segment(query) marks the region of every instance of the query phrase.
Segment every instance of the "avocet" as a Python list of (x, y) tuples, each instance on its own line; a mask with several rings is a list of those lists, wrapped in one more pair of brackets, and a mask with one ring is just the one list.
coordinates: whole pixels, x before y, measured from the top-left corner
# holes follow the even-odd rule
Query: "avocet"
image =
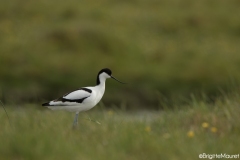
[(105, 83), (106, 79), (111, 78), (121, 83), (126, 84), (113, 77), (112, 75), (112, 71), (107, 68), (100, 70), (97, 76), (97, 84), (96, 86), (88, 87), (83, 87), (71, 92), (66, 94), (63, 96), (59, 98), (46, 103), (42, 104), (42, 106), (45, 106), (53, 110), (64, 110), (77, 113), (76, 114), (73, 123), (73, 127), (75, 127), (78, 123), (78, 116), (79, 112), (81, 112), (89, 110), (95, 106), (96, 106), (103, 96), (105, 91)]

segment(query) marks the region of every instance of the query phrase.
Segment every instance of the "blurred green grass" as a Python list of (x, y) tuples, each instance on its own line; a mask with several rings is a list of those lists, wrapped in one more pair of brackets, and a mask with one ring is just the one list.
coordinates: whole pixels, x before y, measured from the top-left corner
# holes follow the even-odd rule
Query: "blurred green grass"
[(223, 0), (213, 1), (204, 0), (196, 2), (189, 0), (182, 1), (178, 0), (169, 1), (165, 0), (161, 1), (149, 0), (116, 1), (104, 0), (100, 2), (71, 0), (67, 2), (63, 1), (50, 1), (42, 0), (36, 1), (24, 0), (20, 2), (15, 0), (1, 2), (0, 11), (0, 84), (1, 98), (6, 103), (12, 104), (22, 102), (41, 102), (45, 99), (49, 100), (79, 87), (94, 85), (97, 73), (101, 69), (107, 67), (111, 68), (115, 76), (121, 80), (130, 83), (124, 86), (111, 82), (107, 82), (107, 91), (103, 101), (108, 105), (126, 105), (130, 108), (134, 106), (159, 106), (159, 94), (167, 98), (180, 96), (187, 97), (192, 93), (196, 94), (203, 93), (209, 97), (214, 96), (220, 91), (228, 92), (239, 87), (240, 78), (239, 74), (240, 68), (240, 47), (239, 42), (240, 38), (239, 1), (227, 1)]
[(224, 99), (218, 99), (214, 104), (210, 104), (203, 101), (192, 100), (186, 105), (175, 105), (173, 109), (166, 108), (161, 111), (141, 111), (127, 112), (117, 109), (95, 108), (87, 113), (91, 119), (101, 121), (101, 125), (85, 120), (89, 117), (82, 112), (79, 116), (79, 125), (77, 130), (71, 130), (72, 121), (74, 117), (74, 113), (60, 112), (55, 112), (38, 106), (28, 105), (7, 108), (9, 114), (11, 119), (11, 128), (4, 112), (0, 112), (1, 131), (0, 132), (0, 159), (22, 159), (26, 160), (59, 159), (86, 159), (104, 159), (122, 159), (136, 160), (147, 159), (155, 160), (162, 159), (198, 159), (199, 154), (203, 153), (210, 154), (239, 154), (239, 143), (240, 123), (239, 116), (240, 112), (239, 105), (239, 95), (226, 96)]

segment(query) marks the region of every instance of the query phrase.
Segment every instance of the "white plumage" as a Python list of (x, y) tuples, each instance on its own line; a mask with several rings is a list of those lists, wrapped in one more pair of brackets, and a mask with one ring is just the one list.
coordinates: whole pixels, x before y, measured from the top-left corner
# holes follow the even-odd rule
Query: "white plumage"
[(105, 90), (105, 82), (107, 78), (112, 78), (121, 83), (123, 83), (118, 80), (111, 75), (112, 73), (110, 69), (106, 68), (101, 70), (98, 74), (97, 79), (97, 85), (93, 87), (84, 87), (66, 94), (62, 97), (43, 104), (42, 105), (47, 107), (53, 110), (66, 110), (72, 112), (76, 112), (76, 115), (73, 124), (73, 126), (77, 125), (78, 121), (78, 116), (79, 112), (86, 111), (92, 108), (100, 101), (104, 94)]

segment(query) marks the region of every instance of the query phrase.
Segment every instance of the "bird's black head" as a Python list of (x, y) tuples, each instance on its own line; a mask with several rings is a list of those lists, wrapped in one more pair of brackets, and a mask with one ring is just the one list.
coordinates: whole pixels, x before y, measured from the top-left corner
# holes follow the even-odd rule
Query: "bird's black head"
[(112, 71), (110, 69), (106, 68), (102, 69), (101, 71), (99, 71), (98, 75), (102, 74), (100, 73), (105, 73), (109, 75), (110, 77), (112, 73)]
[[(100, 71), (99, 72), (97, 78), (97, 85), (101, 84), (100, 83), (100, 75), (105, 77), (105, 80), (107, 78), (111, 78), (121, 83), (126, 84), (118, 80), (114, 77), (112, 75), (112, 71), (110, 70), (111, 69), (105, 68)], [(104, 75), (101, 75), (102, 74)]]
[(110, 77), (111, 77), (112, 71), (110, 69), (106, 68), (105, 68), (101, 70), (100, 70), (97, 77), (97, 85), (100, 84), (100, 79), (99, 78), (100, 74), (104, 73), (108, 75)]

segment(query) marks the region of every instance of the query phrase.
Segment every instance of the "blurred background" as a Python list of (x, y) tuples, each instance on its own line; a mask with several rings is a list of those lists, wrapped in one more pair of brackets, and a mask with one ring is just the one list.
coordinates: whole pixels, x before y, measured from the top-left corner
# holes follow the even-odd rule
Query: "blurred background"
[(223, 0), (214, 1), (204, 0), (199, 1), (185, 0), (127, 0), (103, 0), (99, 1), (85, 0), (53, 1), (45, 0), (34, 1), (30, 0), (13, 0), (9, 1), (2, 1), (0, 7), (0, 99), (7, 104), (35, 103), (40, 104), (46, 101), (59, 97), (68, 92), (83, 86), (93, 86), (96, 82), (96, 76), (100, 69), (107, 67), (113, 71), (113, 75), (120, 80), (130, 84), (122, 85), (112, 80), (107, 81), (106, 92), (101, 103), (108, 107), (117, 106), (123, 108), (144, 108), (148, 109), (161, 108), (163, 103), (170, 103), (174, 99), (183, 102), (193, 95), (204, 97), (211, 101), (222, 94), (238, 90), (240, 79), (240, 44), (240, 9), (239, 11), (240, 1), (236, 0), (229, 1)]

